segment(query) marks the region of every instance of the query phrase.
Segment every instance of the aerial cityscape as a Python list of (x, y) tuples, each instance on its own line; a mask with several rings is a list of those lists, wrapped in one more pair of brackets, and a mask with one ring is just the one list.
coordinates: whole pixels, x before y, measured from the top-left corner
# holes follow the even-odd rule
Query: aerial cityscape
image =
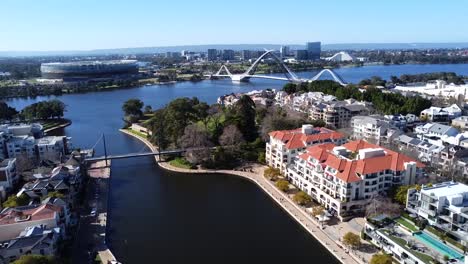
[(425, 264), (468, 264), (468, 33), (464, 28), (468, 3), (453, 4), (436, 1), (327, 1), (322, 3), (300, 0), (289, 3), (238, 0), (229, 7), (215, 1), (78, 1), (26, 0), (0, 2), (2, 31), (0, 45), (0, 264), (234, 263), (264, 263)]

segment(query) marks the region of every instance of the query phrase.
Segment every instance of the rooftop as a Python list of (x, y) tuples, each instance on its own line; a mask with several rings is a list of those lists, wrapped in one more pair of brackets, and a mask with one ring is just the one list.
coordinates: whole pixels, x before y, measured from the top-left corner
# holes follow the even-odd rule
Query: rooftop
[(323, 141), (328, 139), (333, 140), (344, 138), (344, 135), (342, 134), (326, 128), (320, 128), (310, 127), (305, 134), (302, 128), (291, 130), (274, 131), (269, 133), (270, 137), (274, 138), (278, 140), (282, 141), (287, 149), (295, 149), (307, 147), (307, 143), (311, 143), (317, 141)]
[[(422, 163), (416, 161), (404, 155), (381, 147), (367, 142), (363, 140), (358, 140), (347, 143), (338, 148), (333, 144), (323, 144), (314, 146), (307, 148), (307, 152), (299, 156), (300, 159), (308, 160), (312, 158), (319, 161), (323, 167), (329, 167), (336, 170), (336, 176), (340, 179), (346, 182), (355, 182), (363, 179), (358, 175), (374, 173), (386, 170), (399, 171), (405, 170), (405, 164), (411, 162), (415, 162), (418, 167), (425, 167)], [(350, 157), (355, 156), (355, 158)]]

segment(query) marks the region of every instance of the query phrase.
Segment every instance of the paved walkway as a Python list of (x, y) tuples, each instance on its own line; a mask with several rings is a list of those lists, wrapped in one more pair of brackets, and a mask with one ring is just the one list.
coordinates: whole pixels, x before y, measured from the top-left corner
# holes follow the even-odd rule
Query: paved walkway
[[(293, 202), (287, 195), (276, 188), (271, 181), (263, 177), (263, 172), (266, 166), (257, 165), (252, 168), (252, 172), (229, 170), (211, 170), (197, 169), (199, 170), (178, 168), (173, 166), (166, 162), (158, 162), (158, 158), (156, 156), (155, 158), (161, 168), (171, 171), (186, 173), (207, 174), (215, 174), (213, 173), (236, 175), (250, 180), (255, 183), (261, 188), (287, 212), (313, 236), (340, 261), (345, 264), (357, 264), (368, 263), (369, 259), (356, 256), (347, 250), (345, 248), (337, 239), (330, 235), (320, 228), (320, 224), (307, 213), (305, 209), (300, 207)], [(149, 147), (153, 152), (157, 148), (154, 146), (146, 139), (130, 133), (124, 130), (120, 130), (123, 132), (139, 139)]]
[[(80, 219), (79, 226), (76, 238), (75, 249), (75, 253), (73, 257), (73, 263), (89, 263), (93, 262), (92, 253), (96, 251), (102, 262), (107, 264), (111, 261), (116, 261), (115, 257), (109, 249), (106, 244), (107, 207), (109, 183), (110, 179), (110, 163), (108, 167), (105, 166), (105, 161), (94, 162), (89, 168), (88, 171), (90, 178), (86, 187), (85, 200), (85, 205), (80, 210)], [(96, 210), (96, 215), (90, 215), (91, 210)]]

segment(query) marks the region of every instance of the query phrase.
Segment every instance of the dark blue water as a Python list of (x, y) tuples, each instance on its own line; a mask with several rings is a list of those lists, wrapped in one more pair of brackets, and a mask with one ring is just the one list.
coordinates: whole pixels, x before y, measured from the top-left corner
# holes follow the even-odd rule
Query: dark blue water
[[(251, 183), (241, 179), (224, 176), (202, 176), (168, 173), (160, 170), (150, 157), (115, 161), (112, 166), (111, 196), (110, 209), (111, 228), (110, 241), (117, 257), (125, 263), (251, 263), (255, 261), (261, 263), (298, 263), (312, 260), (316, 263), (336, 263), (337, 261), (259, 189)], [(178, 97), (195, 97), (212, 104), (220, 95), (269, 88), (281, 88), (284, 82), (254, 79), (249, 83), (234, 84), (227, 80), (177, 83), (172, 85), (146, 86), (138, 88), (95, 93), (65, 95), (59, 97), (67, 106), (66, 117), (74, 121), (71, 126), (59, 132), (73, 137), (74, 146), (85, 148), (92, 147), (103, 132), (107, 138), (109, 154), (138, 152), (146, 147), (138, 141), (117, 131), (123, 125), (121, 105), (129, 98), (139, 98), (155, 109)], [(343, 68), (335, 70), (348, 82), (357, 82), (364, 78), (379, 75), (385, 78), (394, 75), (441, 71), (453, 71), (459, 74), (468, 75), (468, 65), (403, 65), (399, 66), (372, 66), (356, 68)], [(28, 99), (12, 99), (7, 102), (18, 109), (35, 102), (55, 98), (51, 96)], [(316, 73), (299, 73), (301, 77), (309, 78)], [(102, 153), (102, 144), (97, 144), (97, 155)]]

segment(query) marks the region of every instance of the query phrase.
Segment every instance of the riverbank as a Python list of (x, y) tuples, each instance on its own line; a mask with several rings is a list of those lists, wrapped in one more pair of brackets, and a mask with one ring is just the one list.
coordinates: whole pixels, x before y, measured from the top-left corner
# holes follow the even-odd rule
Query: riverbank
[(48, 120), (40, 123), (43, 127), (44, 134), (52, 131), (70, 126), (72, 123), (72, 121), (68, 119), (62, 119), (58, 120)]
[[(174, 172), (196, 174), (226, 174), (241, 177), (254, 183), (259, 187), (267, 194), (282, 208), (294, 219), (311, 235), (320, 243), (343, 264), (355, 264), (368, 263), (368, 259), (363, 260), (355, 256), (350, 254), (340, 242), (333, 238), (322, 229), (320, 227), (320, 223), (310, 216), (310, 215), (305, 209), (300, 207), (296, 204), (284, 193), (280, 191), (267, 179), (263, 176), (263, 172), (266, 167), (267, 166), (259, 165), (254, 166), (253, 172), (230, 170), (216, 170), (194, 169), (186, 169), (174, 167), (168, 162), (160, 162), (156, 156), (155, 160), (159, 166), (162, 169)], [(120, 131), (139, 140), (154, 152), (156, 152), (157, 148), (145, 138), (120, 128)]]
[(90, 257), (92, 261), (95, 252), (101, 263), (111, 263), (111, 261), (118, 261), (108, 246), (107, 238), (108, 226), (108, 207), (110, 187), (111, 165), (109, 160), (106, 166), (106, 161), (98, 161), (90, 164), (87, 171), (89, 178), (85, 195), (85, 205), (81, 209), (80, 216), (79, 229), (77, 234), (76, 247), (74, 258), (74, 263), (85, 263)]

